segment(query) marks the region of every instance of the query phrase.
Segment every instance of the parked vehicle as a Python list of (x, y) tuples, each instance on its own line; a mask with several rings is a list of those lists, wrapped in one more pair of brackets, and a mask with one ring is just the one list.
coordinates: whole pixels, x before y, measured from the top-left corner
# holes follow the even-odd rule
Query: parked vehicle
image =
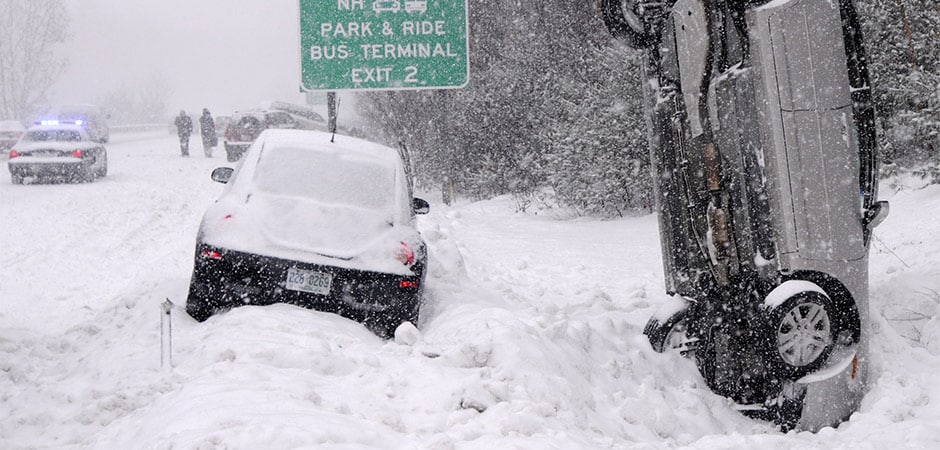
[(224, 137), (224, 145), (229, 163), (238, 161), (241, 157), (264, 130), (269, 129), (295, 129), (299, 128), (297, 121), (289, 114), (283, 111), (252, 110), (235, 113), (225, 130)]
[(292, 116), (297, 123), (299, 129), (324, 131), (328, 131), (327, 123), (323, 116), (312, 109), (308, 107), (285, 102), (275, 101), (268, 104), (265, 109), (281, 111), (286, 112)]
[(602, 0), (607, 28), (632, 46), (648, 50), (650, 99), (652, 168), (660, 228), (667, 291), (676, 297), (652, 317), (644, 331), (656, 351), (676, 349), (693, 358), (711, 390), (735, 400), (746, 414), (775, 421), (784, 428), (815, 430), (843, 421), (859, 407), (869, 369), (868, 251), (873, 228), (888, 214), (888, 203), (877, 201), (877, 154), (870, 85), (857, 15), (852, 1), (805, 0), (714, 3), (692, 0), (653, 4), (630, 0)]
[(8, 156), (9, 150), (20, 140), (26, 129), (21, 122), (14, 120), (5, 120), (0, 122), (0, 154), (4, 158)]
[(224, 167), (213, 170), (212, 179), (228, 185), (217, 202), (206, 211), (196, 238), (195, 260), (186, 309), (193, 318), (202, 322), (215, 313), (243, 305), (293, 304), (335, 313), (365, 323), (382, 336), (391, 337), (398, 325), (408, 320), (417, 326), (428, 255), (425, 244), (415, 227), (415, 215), (428, 212), (428, 202), (414, 198), (398, 151), (360, 139), (314, 131), (292, 130), (269, 130), (262, 132), (235, 169)]
[(231, 122), (232, 117), (227, 115), (220, 115), (215, 118), (215, 124), (216, 136), (220, 139), (224, 139), (224, 134), (227, 127)]
[(44, 125), (73, 124), (80, 126), (84, 129), (91, 140), (100, 143), (107, 143), (110, 139), (110, 129), (107, 121), (110, 117), (98, 107), (93, 105), (69, 105), (48, 111), (36, 122)]
[(9, 153), (8, 168), (11, 174), (11, 181), (15, 184), (22, 184), (27, 178), (48, 179), (63, 179), (67, 181), (80, 181), (89, 182), (106, 175), (108, 169), (107, 152), (104, 146), (91, 140), (82, 126), (69, 124), (67, 125), (37, 125), (29, 128), (20, 140)]

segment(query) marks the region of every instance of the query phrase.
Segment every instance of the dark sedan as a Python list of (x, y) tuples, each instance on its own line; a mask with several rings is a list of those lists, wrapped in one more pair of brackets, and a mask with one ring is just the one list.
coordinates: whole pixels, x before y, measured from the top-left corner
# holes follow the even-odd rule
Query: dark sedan
[(194, 267), (187, 304), (187, 313), (201, 322), (215, 313), (243, 305), (287, 303), (334, 313), (363, 322), (383, 337), (391, 337), (398, 326), (407, 321), (417, 325), (427, 262), (426, 246), (415, 226), (415, 214), (427, 213), (428, 203), (413, 197), (398, 151), (367, 141), (315, 131), (267, 130), (252, 145), (236, 169), (224, 167), (213, 171), (213, 179), (228, 185), (218, 201), (206, 211), (197, 238)]

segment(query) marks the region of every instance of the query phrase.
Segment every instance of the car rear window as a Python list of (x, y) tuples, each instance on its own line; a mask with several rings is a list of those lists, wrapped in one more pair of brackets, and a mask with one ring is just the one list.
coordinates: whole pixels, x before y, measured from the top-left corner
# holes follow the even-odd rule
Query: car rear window
[(296, 128), (296, 123), (290, 115), (286, 113), (277, 112), (275, 113), (268, 113), (265, 118), (267, 128)]
[(260, 119), (251, 115), (245, 115), (232, 120), (228, 126), (230, 129), (240, 131), (246, 131), (255, 134), (259, 133), (264, 129)]
[(262, 155), (255, 174), (255, 183), (258, 190), (272, 194), (303, 197), (327, 204), (353, 206), (373, 210), (386, 211), (395, 207), (396, 183), (395, 168), (387, 164), (358, 156), (339, 152), (324, 152), (301, 148), (285, 147), (267, 148)]
[(26, 133), (23, 139), (24, 141), (41, 142), (53, 141), (58, 142), (81, 142), (82, 140), (80, 133), (73, 130), (34, 130)]

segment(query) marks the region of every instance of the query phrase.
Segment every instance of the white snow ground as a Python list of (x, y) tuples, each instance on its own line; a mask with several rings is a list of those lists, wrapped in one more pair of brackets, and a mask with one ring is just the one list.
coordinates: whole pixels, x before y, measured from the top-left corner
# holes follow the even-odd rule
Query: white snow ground
[(225, 163), (221, 150), (213, 160), (204, 158), (197, 139), (190, 159), (182, 159), (173, 136), (118, 135), (110, 146), (110, 176), (91, 184), (11, 185), (7, 175), (0, 175), (0, 448), (200, 449), (307, 448), (529, 449), (622, 448), (939, 448), (940, 439), (940, 186), (920, 186), (913, 179), (884, 183), (882, 198), (892, 200), (892, 214), (878, 230), (871, 261), (872, 379), (860, 411), (837, 429), (785, 433), (737, 414), (726, 400), (711, 393), (687, 359), (652, 352), (641, 331), (646, 319), (665, 298), (655, 217), (647, 216), (610, 221), (554, 219), (549, 212), (522, 214), (508, 198), (445, 207), (432, 195), (432, 213), (418, 220), (432, 253), (427, 301), (418, 330), (401, 330), (398, 341), (383, 342), (359, 324), (331, 315), (285, 305), (240, 308), (198, 324), (177, 308), (173, 317), (173, 369), (160, 369), (160, 304), (166, 297), (181, 305), (187, 288), (196, 229), (202, 213), (223, 188), (209, 179), (211, 169)]

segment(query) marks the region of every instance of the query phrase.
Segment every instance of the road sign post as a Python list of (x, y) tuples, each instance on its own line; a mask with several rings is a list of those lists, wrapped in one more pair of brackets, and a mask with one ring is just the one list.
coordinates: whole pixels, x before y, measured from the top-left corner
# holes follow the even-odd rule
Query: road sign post
[(300, 0), (301, 88), (307, 91), (428, 89), (459, 88), (466, 86), (469, 80), (468, 34), (467, 5), (466, 0)]

